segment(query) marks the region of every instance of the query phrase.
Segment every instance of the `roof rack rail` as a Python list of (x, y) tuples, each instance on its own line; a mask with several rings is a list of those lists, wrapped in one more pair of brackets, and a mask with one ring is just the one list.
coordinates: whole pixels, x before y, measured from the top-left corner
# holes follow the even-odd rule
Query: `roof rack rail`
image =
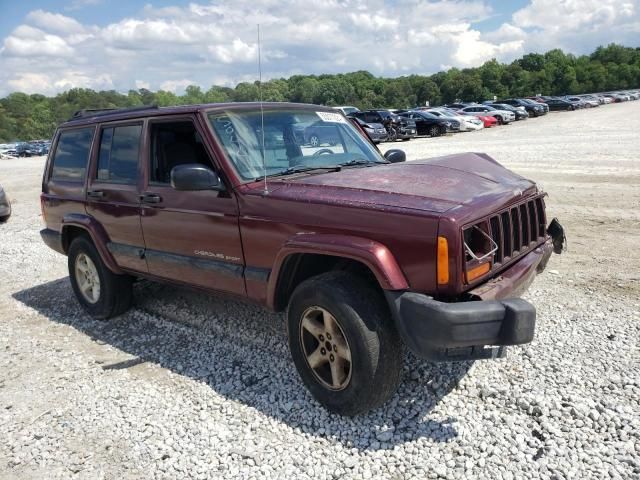
[(73, 120), (81, 118), (107, 115), (117, 113), (122, 113), (159, 109), (158, 105), (154, 104), (152, 105), (146, 105), (133, 107), (123, 108), (113, 108), (91, 109), (83, 109), (76, 111), (73, 115), (70, 120)]

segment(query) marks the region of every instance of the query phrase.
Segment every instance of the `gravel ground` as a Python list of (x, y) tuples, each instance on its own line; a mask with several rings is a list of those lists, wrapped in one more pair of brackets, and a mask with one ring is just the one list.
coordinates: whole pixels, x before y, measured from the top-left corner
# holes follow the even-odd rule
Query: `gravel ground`
[(568, 229), (569, 252), (552, 258), (548, 271), (537, 279), (526, 296), (539, 308), (538, 332), (533, 344), (513, 349), (505, 360), (432, 365), (407, 354), (402, 386), (387, 406), (351, 420), (328, 414), (305, 391), (290, 360), (281, 316), (235, 301), (146, 282), (135, 285), (136, 306), (129, 313), (107, 322), (95, 322), (84, 314), (73, 297), (66, 271), (66, 259), (43, 246), (38, 234), (41, 224), (38, 196), (43, 158), (0, 161), (0, 180), (13, 200), (14, 216), (0, 230), (0, 477), (4, 479), (79, 478), (93, 479), (176, 478), (417, 479), (430, 478), (509, 479), (532, 478), (567, 479), (640, 478), (640, 410), (639, 406), (640, 242), (640, 101), (585, 111), (556, 114), (490, 130), (396, 144), (407, 151), (409, 159), (466, 151), (485, 151), (513, 170), (540, 181), (549, 193), (548, 211), (559, 217)]

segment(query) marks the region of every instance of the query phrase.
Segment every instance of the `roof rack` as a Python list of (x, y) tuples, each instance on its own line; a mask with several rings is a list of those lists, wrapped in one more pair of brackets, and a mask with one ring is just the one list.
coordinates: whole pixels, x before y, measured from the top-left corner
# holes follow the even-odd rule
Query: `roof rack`
[(147, 105), (125, 108), (114, 108), (92, 109), (83, 109), (76, 111), (73, 115), (70, 120), (73, 120), (81, 118), (108, 115), (116, 113), (124, 113), (142, 111), (150, 110), (160, 108), (155, 104), (153, 105)]

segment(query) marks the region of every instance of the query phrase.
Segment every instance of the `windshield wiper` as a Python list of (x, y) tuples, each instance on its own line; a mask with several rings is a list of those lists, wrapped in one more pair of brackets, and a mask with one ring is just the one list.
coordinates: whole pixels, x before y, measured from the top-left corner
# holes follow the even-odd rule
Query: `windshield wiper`
[(279, 172), (268, 175), (268, 177), (279, 176), (283, 176), (298, 173), (308, 172), (317, 170), (326, 171), (340, 171), (342, 167), (341, 165), (336, 165), (324, 167), (316, 167), (299, 165), (297, 166), (289, 167)]
[(389, 163), (387, 162), (383, 162), (366, 160), (362, 159), (355, 159), (347, 162), (341, 163), (340, 166), (350, 166), (367, 165), (371, 165), (382, 164)]

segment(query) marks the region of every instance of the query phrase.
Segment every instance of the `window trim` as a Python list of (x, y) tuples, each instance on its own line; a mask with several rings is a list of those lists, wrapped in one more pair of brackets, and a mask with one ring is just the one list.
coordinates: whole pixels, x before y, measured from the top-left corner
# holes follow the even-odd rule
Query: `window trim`
[[(143, 140), (145, 136), (145, 122), (139, 119), (133, 121), (129, 120), (120, 122), (98, 124), (99, 132), (96, 143), (96, 150), (94, 166), (90, 179), (92, 184), (104, 184), (115, 185), (138, 186), (141, 176), (140, 165), (143, 149)], [(119, 127), (126, 127), (129, 126), (140, 126), (140, 135), (138, 141), (138, 150), (136, 166), (136, 177), (130, 182), (115, 181), (108, 179), (102, 179), (98, 178), (100, 155), (103, 132), (110, 128), (114, 129), (114, 134), (112, 135), (111, 144), (109, 151), (109, 166), (111, 163), (111, 148), (113, 145), (113, 138), (115, 135), (115, 129)]]

